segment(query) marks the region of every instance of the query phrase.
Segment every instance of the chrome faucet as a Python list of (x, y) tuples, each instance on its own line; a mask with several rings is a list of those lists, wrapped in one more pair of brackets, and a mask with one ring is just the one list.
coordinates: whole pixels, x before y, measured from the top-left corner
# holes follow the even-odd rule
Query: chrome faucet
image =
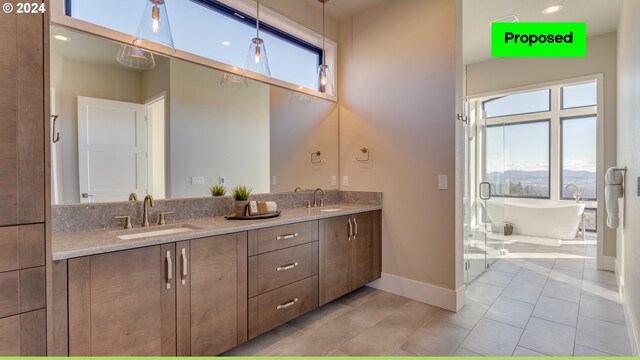
[(148, 218), (149, 209), (149, 206), (153, 207), (154, 205), (154, 200), (152, 196), (153, 195), (148, 195), (144, 198), (143, 207), (143, 221), (141, 225), (143, 227), (149, 227), (150, 225)]
[[(314, 191), (314, 195), (313, 206), (316, 207), (320, 207), (324, 206), (324, 199), (325, 193), (323, 189), (319, 188), (318, 188)], [(317, 192), (320, 191), (322, 192), (322, 199), (321, 197), (320, 202), (318, 205), (317, 196)]]
[(575, 192), (574, 192), (573, 196), (576, 201), (576, 203), (580, 203), (582, 200), (582, 194), (581, 194), (578, 186), (572, 183), (571, 183), (567, 185), (566, 185), (565, 189), (568, 190), (571, 188), (575, 188)]

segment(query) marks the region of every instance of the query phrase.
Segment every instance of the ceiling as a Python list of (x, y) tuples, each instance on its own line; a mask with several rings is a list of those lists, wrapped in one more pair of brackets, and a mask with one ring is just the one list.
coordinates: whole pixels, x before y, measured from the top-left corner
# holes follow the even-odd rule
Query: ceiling
[[(387, 0), (329, 0), (326, 4), (326, 9), (328, 14), (340, 20), (348, 18), (352, 16), (360, 14), (373, 7)], [(321, 9), (321, 3), (317, 0), (305, 0), (309, 3)]]
[[(465, 65), (491, 59), (491, 21), (510, 15), (516, 15), (521, 22), (587, 22), (587, 36), (602, 34), (617, 30), (620, 7), (620, 0), (486, 0), (463, 0), (463, 56)], [(546, 15), (542, 14), (542, 9), (555, 4), (561, 4), (565, 7), (557, 13)]]

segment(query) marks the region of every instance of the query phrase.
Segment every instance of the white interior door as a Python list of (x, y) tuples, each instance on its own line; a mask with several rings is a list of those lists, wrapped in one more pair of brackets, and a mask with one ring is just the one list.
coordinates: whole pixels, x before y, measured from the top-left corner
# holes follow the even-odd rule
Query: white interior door
[(78, 97), (78, 149), (80, 197), (81, 203), (126, 201), (131, 192), (146, 194), (147, 190), (147, 127), (145, 121), (145, 105), (139, 104), (84, 97)]

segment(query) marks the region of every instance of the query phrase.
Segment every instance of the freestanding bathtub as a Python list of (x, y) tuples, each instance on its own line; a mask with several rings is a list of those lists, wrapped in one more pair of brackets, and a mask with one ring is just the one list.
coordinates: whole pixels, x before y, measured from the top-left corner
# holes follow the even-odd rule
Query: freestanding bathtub
[(585, 207), (585, 203), (565, 202), (556, 202), (548, 200), (540, 203), (531, 203), (509, 199), (504, 199), (504, 202), (495, 200), (488, 200), (486, 207), (489, 217), (494, 223), (513, 223), (514, 233), (520, 235), (561, 239), (575, 239)]

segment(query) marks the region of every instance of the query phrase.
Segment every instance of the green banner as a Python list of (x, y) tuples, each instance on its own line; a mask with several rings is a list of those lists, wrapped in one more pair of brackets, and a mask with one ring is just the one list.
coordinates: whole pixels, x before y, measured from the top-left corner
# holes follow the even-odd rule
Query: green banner
[(586, 57), (586, 23), (560, 23), (546, 22), (542, 23), (528, 22), (521, 23), (492, 23), (492, 57)]

